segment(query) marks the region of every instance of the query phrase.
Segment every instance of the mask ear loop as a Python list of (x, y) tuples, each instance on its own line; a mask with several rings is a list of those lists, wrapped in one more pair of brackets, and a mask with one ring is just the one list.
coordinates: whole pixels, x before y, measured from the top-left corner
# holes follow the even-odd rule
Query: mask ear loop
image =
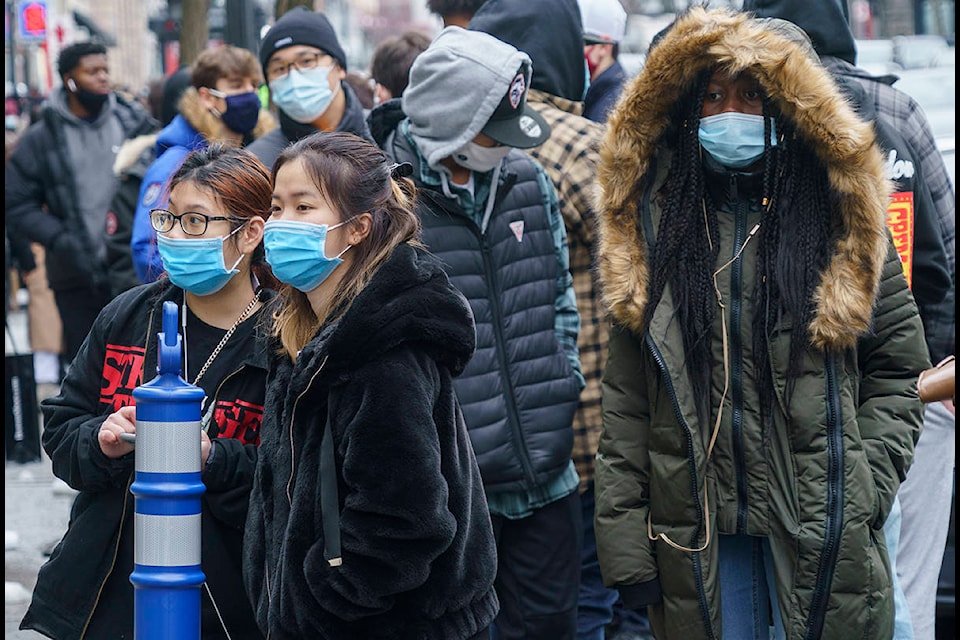
[[(226, 236), (222, 238), (222, 245), (224, 245), (227, 238), (230, 238), (243, 229), (249, 220), (245, 220), (242, 224), (232, 231)], [(228, 269), (228, 271), (232, 271), (237, 268), (240, 263), (247, 254), (241, 252), (238, 258), (233, 265), (233, 266)]]
[[(340, 259), (346, 252), (355, 245), (348, 243), (337, 255), (332, 258), (327, 258), (325, 248), (323, 251), (323, 257), (326, 259)], [(345, 225), (352, 221), (354, 219), (358, 217), (358, 215), (354, 215), (349, 218), (331, 226), (328, 226), (327, 231), (329, 231)]]
[[(713, 427), (705, 461), (709, 463), (718, 436), (722, 418), (724, 404), (729, 388), (729, 352), (725, 314), (726, 307), (717, 280), (718, 275), (739, 258), (748, 242), (757, 234), (762, 222), (758, 222), (750, 231), (743, 243), (733, 257), (713, 272), (712, 277), (714, 288), (721, 314), (722, 345), (724, 372), (724, 386), (719, 405), (718, 414)], [(705, 536), (703, 545), (697, 548), (691, 548), (675, 543), (664, 533), (653, 534), (649, 512), (647, 518), (648, 539), (654, 541), (661, 539), (670, 546), (681, 551), (693, 553), (703, 551), (709, 546), (711, 537), (707, 477), (705, 473), (703, 487), (704, 503)], [(709, 247), (712, 252), (713, 246), (705, 202), (701, 200), (702, 209)]]

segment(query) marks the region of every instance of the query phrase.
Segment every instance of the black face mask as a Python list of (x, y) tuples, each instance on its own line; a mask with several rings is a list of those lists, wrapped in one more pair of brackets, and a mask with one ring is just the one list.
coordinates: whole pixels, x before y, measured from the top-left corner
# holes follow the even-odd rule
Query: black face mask
[(108, 99), (110, 93), (104, 94), (94, 93), (77, 86), (75, 82), (71, 80), (68, 85), (68, 87), (79, 102), (91, 115), (95, 115), (99, 114), (103, 106)]

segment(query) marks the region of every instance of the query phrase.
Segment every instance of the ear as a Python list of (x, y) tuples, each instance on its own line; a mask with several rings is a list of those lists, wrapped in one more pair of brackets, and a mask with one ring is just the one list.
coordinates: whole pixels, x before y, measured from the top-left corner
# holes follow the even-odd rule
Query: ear
[(265, 221), (263, 217), (259, 216), (253, 216), (247, 220), (242, 232), (238, 234), (240, 236), (238, 240), (239, 248), (242, 253), (249, 254), (259, 245), (263, 238)]
[(358, 244), (368, 236), (372, 227), (372, 215), (369, 213), (361, 213), (353, 220), (349, 226), (349, 235), (348, 240), (349, 244), (354, 245)]
[(197, 89), (197, 91), (203, 105), (209, 110), (219, 111), (216, 108), (216, 101), (219, 99), (212, 95), (207, 87), (201, 87)]

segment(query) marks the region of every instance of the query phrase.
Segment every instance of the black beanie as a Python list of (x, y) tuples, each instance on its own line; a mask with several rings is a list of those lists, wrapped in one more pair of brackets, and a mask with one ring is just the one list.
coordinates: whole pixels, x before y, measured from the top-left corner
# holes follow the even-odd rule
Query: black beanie
[(304, 45), (316, 47), (333, 57), (343, 69), (347, 69), (345, 53), (341, 47), (334, 29), (324, 14), (311, 11), (302, 6), (297, 6), (281, 16), (269, 30), (261, 42), (259, 55), (265, 78), (267, 74), (267, 62), (276, 51), (294, 45)]

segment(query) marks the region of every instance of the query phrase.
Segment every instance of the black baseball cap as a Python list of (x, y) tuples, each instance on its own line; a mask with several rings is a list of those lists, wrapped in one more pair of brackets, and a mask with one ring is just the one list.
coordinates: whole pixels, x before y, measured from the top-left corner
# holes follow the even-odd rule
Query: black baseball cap
[(481, 132), (501, 144), (520, 149), (526, 149), (539, 146), (547, 140), (552, 132), (550, 126), (540, 114), (528, 105), (526, 100), (530, 82), (530, 66), (524, 62), (518, 70), (510, 84), (506, 93)]

